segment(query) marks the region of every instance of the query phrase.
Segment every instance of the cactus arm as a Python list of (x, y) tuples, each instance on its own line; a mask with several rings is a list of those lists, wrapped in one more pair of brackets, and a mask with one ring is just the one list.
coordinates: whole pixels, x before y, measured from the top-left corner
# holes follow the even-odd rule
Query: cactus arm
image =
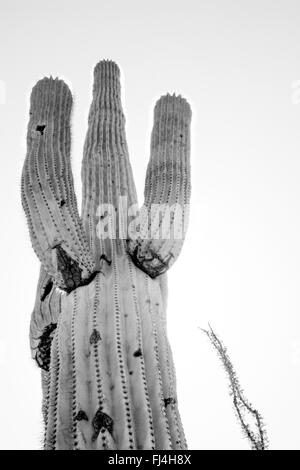
[(121, 101), (120, 74), (118, 67), (113, 61), (99, 61), (94, 70), (93, 97), (89, 112), (88, 127), (84, 148), (84, 152), (82, 164), (82, 184), (83, 188), (82, 215), (85, 230), (89, 235), (89, 243), (98, 267), (101, 255), (111, 259), (113, 240), (99, 236), (98, 229), (106, 209), (105, 205), (111, 205), (112, 211), (111, 215), (116, 224), (116, 235), (118, 251), (124, 249), (126, 234), (123, 238), (119, 232), (119, 218), (123, 217), (124, 222), (128, 212), (120, 203), (125, 200), (128, 207), (137, 202), (136, 191), (129, 159), (125, 131), (125, 118), (123, 113)]
[(136, 265), (143, 270), (153, 278), (164, 272), (172, 265), (179, 255), (183, 244), (187, 226), (190, 195), (190, 132), (191, 110), (189, 105), (183, 97), (166, 95), (160, 98), (156, 104), (154, 111), (154, 123), (151, 138), (151, 150), (150, 159), (147, 169), (144, 196), (144, 204), (141, 210), (140, 221), (140, 235), (135, 239), (128, 239), (128, 251)]
[(44, 78), (37, 83), (32, 91), (30, 105), (30, 116), (27, 137), (27, 153), (22, 174), (22, 203), (27, 219), (33, 247), (48, 274), (51, 275), (55, 284), (68, 292), (87, 281), (95, 270), (85, 235), (83, 231), (78, 213), (71, 169), (70, 158), (70, 115), (72, 103), (72, 96), (66, 84), (61, 80), (49, 78)]

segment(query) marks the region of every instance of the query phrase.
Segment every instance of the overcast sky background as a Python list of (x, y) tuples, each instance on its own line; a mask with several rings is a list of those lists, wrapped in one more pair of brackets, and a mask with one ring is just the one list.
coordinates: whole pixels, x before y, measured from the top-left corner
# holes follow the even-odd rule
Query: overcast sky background
[(81, 194), (80, 167), (91, 95), (92, 71), (97, 61), (104, 58), (115, 60), (121, 68), (123, 101), (127, 122), (127, 136), (133, 170), (141, 204), (147, 163), (149, 155), (153, 108), (156, 100), (166, 92), (180, 93), (191, 103), (193, 112), (192, 135), (192, 194), (191, 217), (188, 234), (182, 253), (169, 275), (168, 329), (176, 366), (180, 409), (190, 449), (248, 449), (248, 444), (242, 436), (229, 397), (226, 377), (214, 350), (198, 327), (206, 328), (209, 321), (226, 344), (246, 395), (264, 417), (272, 449), (299, 449), (300, 393), (300, 124), (300, 3), (296, 0), (221, 0), (81, 1), (53, 0), (49, 2), (0, 0), (0, 185), (1, 225), (0, 404), (0, 449), (37, 449), (41, 446), (42, 431), (40, 374), (30, 357), (28, 336), (30, 316), (34, 302), (39, 265), (31, 246), (20, 200), (20, 176), (25, 153), (25, 138), (30, 90), (37, 80), (46, 75), (60, 76), (68, 82), (74, 95), (72, 160), (78, 200)]

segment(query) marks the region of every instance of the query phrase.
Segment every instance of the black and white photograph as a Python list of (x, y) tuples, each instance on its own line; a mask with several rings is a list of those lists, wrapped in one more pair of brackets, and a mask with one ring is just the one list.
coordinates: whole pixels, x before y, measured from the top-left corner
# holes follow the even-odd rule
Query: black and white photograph
[(1, 252), (0, 289), (2, 301), (0, 320), (0, 450), (7, 451), (102, 450), (100, 464), (146, 468), (199, 465), (202, 451), (300, 450), (300, 2), (296, 0), (127, 0), (43, 1), (0, 0), (0, 160)]

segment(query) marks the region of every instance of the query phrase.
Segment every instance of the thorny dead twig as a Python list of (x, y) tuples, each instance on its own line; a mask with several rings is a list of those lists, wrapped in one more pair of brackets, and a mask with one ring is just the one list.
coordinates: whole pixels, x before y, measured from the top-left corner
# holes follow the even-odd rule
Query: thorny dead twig
[[(253, 450), (266, 450), (268, 447), (268, 439), (262, 417), (260, 414), (245, 397), (234, 369), (231, 361), (227, 353), (227, 349), (209, 325), (209, 330), (201, 329), (208, 337), (211, 343), (217, 351), (229, 379), (230, 394), (233, 398), (233, 402), (236, 414), (242, 428), (244, 434), (250, 442), (251, 446)], [(250, 417), (254, 418), (254, 430), (251, 429), (249, 422)]]

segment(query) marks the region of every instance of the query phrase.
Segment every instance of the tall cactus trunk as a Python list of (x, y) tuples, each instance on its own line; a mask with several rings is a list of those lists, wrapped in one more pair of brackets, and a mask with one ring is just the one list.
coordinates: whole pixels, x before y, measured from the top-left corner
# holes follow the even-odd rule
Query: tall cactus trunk
[(174, 369), (169, 345), (166, 335), (166, 322), (159, 281), (152, 279), (136, 267), (128, 256), (120, 256), (115, 253), (111, 265), (104, 268), (88, 286), (80, 287), (67, 296), (62, 296), (62, 311), (52, 343), (50, 377), (46, 407), (46, 422), (45, 449), (178, 449), (187, 448), (178, 410)]
[[(137, 201), (125, 136), (125, 122), (120, 99), (119, 68), (111, 61), (102, 61), (95, 68), (93, 98), (91, 107), (82, 168), (83, 193), (82, 220), (78, 214), (70, 164), (69, 123), (71, 96), (64, 82), (45, 78), (33, 88), (28, 135), (28, 150), (22, 177), (22, 199), (34, 248), (42, 263), (36, 301), (31, 321), (30, 335), (32, 354), (42, 371), (43, 411), (45, 428), (44, 449), (65, 449), (186, 449), (186, 442), (177, 403), (175, 370), (166, 330), (166, 271), (179, 255), (186, 227), (187, 211), (183, 210), (175, 229), (176, 215), (170, 218), (169, 230), (177, 233), (182, 228), (182, 237), (154, 239), (143, 237), (147, 231), (152, 204), (162, 204), (164, 214), (167, 206), (188, 204), (190, 191), (189, 162), (189, 142), (190, 108), (183, 98), (168, 95), (160, 99), (155, 110), (150, 161), (147, 172), (144, 204), (136, 238), (122, 232), (128, 221), (127, 207), (132, 207)], [(115, 221), (123, 220), (121, 226), (117, 225), (115, 236), (99, 236), (99, 220), (106, 219), (110, 206)], [(160, 231), (162, 222), (155, 218), (150, 224), (155, 225), (153, 234)], [(127, 197), (125, 208), (119, 202)]]

